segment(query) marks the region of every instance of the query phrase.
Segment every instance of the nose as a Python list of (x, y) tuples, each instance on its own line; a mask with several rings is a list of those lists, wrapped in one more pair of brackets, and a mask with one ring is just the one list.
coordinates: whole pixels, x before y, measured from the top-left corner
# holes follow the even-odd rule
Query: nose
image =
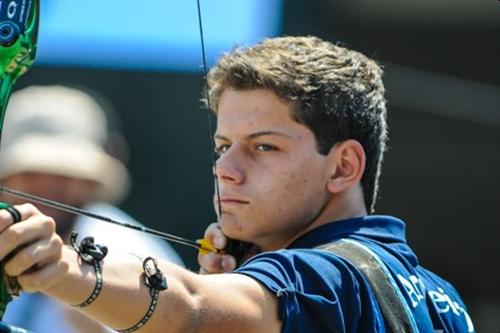
[(225, 183), (240, 184), (245, 181), (244, 164), (244, 158), (243, 153), (238, 146), (233, 144), (229, 149), (220, 155), (215, 164), (214, 171), (217, 178), (219, 182)]

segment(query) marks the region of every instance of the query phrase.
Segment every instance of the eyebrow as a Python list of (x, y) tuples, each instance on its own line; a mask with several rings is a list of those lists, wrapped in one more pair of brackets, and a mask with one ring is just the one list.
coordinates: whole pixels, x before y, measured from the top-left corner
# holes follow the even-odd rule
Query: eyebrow
[[(289, 138), (293, 137), (292, 136), (281, 132), (269, 130), (265, 130), (267, 131), (262, 131), (253, 133), (247, 136), (248, 139), (254, 139), (263, 136), (270, 136), (268, 135), (279, 136)], [(215, 134), (213, 138), (223, 140), (227, 141), (230, 141), (229, 138), (219, 134)]]

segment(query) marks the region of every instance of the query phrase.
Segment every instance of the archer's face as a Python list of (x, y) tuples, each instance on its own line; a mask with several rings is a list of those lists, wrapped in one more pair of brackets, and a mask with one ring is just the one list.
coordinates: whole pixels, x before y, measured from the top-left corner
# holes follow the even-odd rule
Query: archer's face
[(329, 173), (327, 157), (318, 153), (313, 132), (289, 117), (290, 104), (277, 97), (272, 91), (261, 89), (240, 91), (226, 89), (220, 99), (215, 139), (220, 155), (217, 161), (216, 169), (220, 190), (222, 213), (220, 217), (221, 226), (225, 234), (229, 237), (248, 241), (258, 245), (265, 251), (284, 247), (299, 234), (305, 230), (319, 215), (330, 195), (326, 188)]

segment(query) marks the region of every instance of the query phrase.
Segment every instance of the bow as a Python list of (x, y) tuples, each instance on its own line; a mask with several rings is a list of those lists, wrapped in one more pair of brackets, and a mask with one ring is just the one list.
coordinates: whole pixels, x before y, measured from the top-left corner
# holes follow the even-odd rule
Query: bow
[[(39, 14), (39, 0), (15, 0), (5, 1), (0, 1), (0, 136), (6, 108), (13, 86), (19, 77), (26, 73), (33, 63), (36, 53), (38, 36)], [(11, 299), (11, 294), (6, 290), (6, 286), (3, 282), (0, 286), (0, 321), (3, 316), (6, 306)], [(0, 323), (0, 332), (10, 332), (7, 327)], [(2, 269), (0, 276), (4, 281)]]

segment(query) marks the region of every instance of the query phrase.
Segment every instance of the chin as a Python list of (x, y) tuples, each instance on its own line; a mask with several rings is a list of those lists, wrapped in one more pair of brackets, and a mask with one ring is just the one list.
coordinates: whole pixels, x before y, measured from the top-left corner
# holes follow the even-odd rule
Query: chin
[(244, 226), (238, 219), (234, 218), (234, 216), (229, 216), (226, 214), (222, 214), (222, 216), (219, 222), (222, 232), (228, 237), (233, 239), (244, 240), (245, 236), (244, 238), (245, 233)]

